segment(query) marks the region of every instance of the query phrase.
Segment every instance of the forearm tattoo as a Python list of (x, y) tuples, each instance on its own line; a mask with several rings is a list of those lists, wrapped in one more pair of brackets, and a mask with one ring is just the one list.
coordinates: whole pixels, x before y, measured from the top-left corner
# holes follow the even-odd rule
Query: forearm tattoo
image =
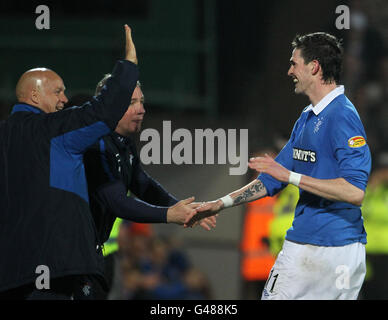
[(259, 180), (256, 181), (258, 182), (254, 184), (247, 189), (241, 194), (234, 199), (234, 205), (236, 205), (247, 201), (258, 193), (264, 190), (265, 187), (264, 187), (263, 183)]

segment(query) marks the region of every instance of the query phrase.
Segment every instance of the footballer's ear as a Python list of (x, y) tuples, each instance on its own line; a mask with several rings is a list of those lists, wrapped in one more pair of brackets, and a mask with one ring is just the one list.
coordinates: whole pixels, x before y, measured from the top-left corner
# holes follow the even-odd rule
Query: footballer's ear
[(311, 64), (311, 69), (312, 75), (316, 75), (319, 71), (320, 69), (320, 65), (318, 60), (313, 60), (309, 63)]

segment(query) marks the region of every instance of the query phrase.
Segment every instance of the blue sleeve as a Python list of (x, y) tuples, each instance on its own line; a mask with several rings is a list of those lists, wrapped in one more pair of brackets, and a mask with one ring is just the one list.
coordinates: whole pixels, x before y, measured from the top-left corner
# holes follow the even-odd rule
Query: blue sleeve
[(370, 172), (371, 168), (371, 156), (369, 148), (366, 142), (366, 135), (360, 119), (356, 111), (349, 107), (345, 107), (343, 112), (338, 112), (332, 124), (333, 128), (330, 131), (331, 136), (330, 137), (335, 156), (339, 166), (339, 176), (360, 189), (365, 190)]
[[(293, 143), (298, 129), (298, 125), (300, 120), (298, 120), (295, 124), (293, 129), (289, 140), (279, 153), (275, 159), (276, 163), (277, 162), (289, 170), (293, 171)], [(267, 174), (260, 174), (257, 178), (263, 183), (266, 188), (267, 192), (269, 196), (273, 196), (285, 188), (288, 184), (280, 182), (271, 176)]]
[(103, 185), (97, 192), (99, 197), (110, 211), (117, 217), (140, 223), (167, 223), (167, 213), (168, 207), (155, 206), (132, 197), (128, 197), (125, 185), (121, 181), (117, 180), (116, 181)]

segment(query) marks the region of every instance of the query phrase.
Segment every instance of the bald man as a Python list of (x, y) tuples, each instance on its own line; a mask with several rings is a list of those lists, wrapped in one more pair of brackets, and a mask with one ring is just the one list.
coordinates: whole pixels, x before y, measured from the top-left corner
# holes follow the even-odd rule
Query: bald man
[(31, 105), (40, 108), (43, 112), (49, 113), (61, 110), (68, 101), (67, 97), (65, 95), (65, 87), (63, 81), (59, 75), (50, 69), (44, 68), (35, 68), (24, 73), (19, 80), (16, 87), (16, 97), (19, 102)]
[(126, 41), (126, 58), (117, 62), (113, 71), (113, 76), (106, 84), (100, 95), (80, 107), (54, 112), (62, 109), (67, 100), (63, 80), (54, 71), (43, 68), (31, 69), (22, 75), (16, 86), (16, 95), (19, 102), (13, 108), (10, 117), (0, 125), (0, 251), (2, 255), (0, 266), (0, 299), (71, 299), (79, 276), (84, 275), (102, 276), (102, 255), (88, 203), (89, 202), (83, 162), (83, 154), (85, 150), (103, 136), (113, 131), (128, 108), (138, 77), (136, 50), (132, 40), (130, 28), (125, 25)]

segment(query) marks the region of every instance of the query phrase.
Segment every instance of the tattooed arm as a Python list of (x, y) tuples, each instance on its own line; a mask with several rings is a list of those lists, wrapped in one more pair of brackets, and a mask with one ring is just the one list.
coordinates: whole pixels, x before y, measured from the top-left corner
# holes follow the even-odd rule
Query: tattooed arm
[[(257, 179), (255, 179), (250, 183), (242, 188), (229, 194), (229, 195), (233, 200), (233, 206), (239, 205), (248, 202), (256, 200), (263, 197), (267, 196), (267, 191), (265, 187), (261, 181)], [(221, 201), (222, 205), (222, 210), (223, 208), (223, 204), (221, 200), (220, 199), (216, 201)]]
[[(265, 187), (261, 181), (256, 179), (251, 182), (245, 186), (227, 195), (230, 196), (232, 203), (230, 206), (235, 206), (240, 205), (244, 203), (250, 202), (258, 199), (267, 196), (267, 191)], [(217, 200), (206, 202), (201, 206), (197, 208), (197, 214), (184, 226), (187, 227), (192, 226), (197, 221), (203, 218), (215, 215), (223, 209), (224, 209), (224, 202), (220, 199)]]

